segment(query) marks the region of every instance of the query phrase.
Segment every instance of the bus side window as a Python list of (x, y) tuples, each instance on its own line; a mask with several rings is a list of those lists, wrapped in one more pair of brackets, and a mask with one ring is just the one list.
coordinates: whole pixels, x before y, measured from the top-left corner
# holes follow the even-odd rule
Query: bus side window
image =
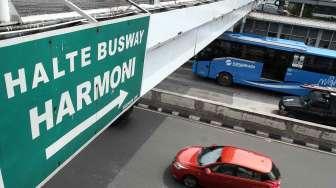
[(298, 63), (299, 59), (299, 55), (295, 54), (293, 60), (292, 67), (296, 67)]
[(334, 59), (332, 63), (332, 65), (331, 72), (335, 74), (336, 72), (336, 59)]
[(232, 43), (231, 46), (231, 55), (230, 53), (231, 57), (239, 58), (242, 58), (242, 54), (241, 45), (238, 43)]
[(325, 74), (329, 74), (334, 75), (336, 71), (336, 60), (334, 59), (322, 57), (311, 56), (307, 56), (305, 62), (303, 69), (305, 70), (320, 73)]
[(247, 51), (246, 53), (246, 57), (248, 58), (244, 58), (252, 61), (254, 61), (263, 62), (265, 58), (266, 53), (266, 49), (265, 48), (251, 45), (248, 46), (247, 45), (245, 49), (242, 49), (242, 51)]
[(298, 68), (302, 69), (304, 62), (305, 58), (306, 57), (302, 55), (301, 57), (300, 55), (298, 66)]
[(227, 57), (231, 56), (231, 43), (227, 41), (222, 41), (221, 44), (221, 51), (222, 49), (224, 54), (223, 57)]
[(295, 54), (293, 60), (292, 67), (296, 68), (300, 68), (301, 69), (303, 67), (305, 56), (300, 56), (299, 54)]

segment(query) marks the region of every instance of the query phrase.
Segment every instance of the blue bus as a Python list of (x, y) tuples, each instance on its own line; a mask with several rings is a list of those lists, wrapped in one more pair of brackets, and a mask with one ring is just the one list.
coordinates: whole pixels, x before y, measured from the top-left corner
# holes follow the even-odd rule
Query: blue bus
[(217, 80), (219, 84), (226, 86), (233, 84), (241, 84), (284, 93), (296, 95), (304, 95), (308, 94), (310, 90), (301, 86), (305, 84), (314, 84), (322, 86), (336, 87), (336, 51), (312, 47), (308, 46), (303, 43), (289, 40), (260, 36), (256, 35), (226, 32), (198, 54), (193, 64), (193, 72), (202, 77), (212, 78)]

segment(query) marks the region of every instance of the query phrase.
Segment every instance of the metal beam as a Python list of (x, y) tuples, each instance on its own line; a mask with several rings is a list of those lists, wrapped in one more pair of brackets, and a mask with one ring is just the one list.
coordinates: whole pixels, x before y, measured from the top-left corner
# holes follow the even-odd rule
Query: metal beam
[(332, 0), (289, 0), (289, 2), (298, 3), (303, 3), (307, 4), (316, 5), (327, 6), (336, 7), (336, 1)]
[(68, 0), (64, 0), (65, 5), (66, 5), (71, 9), (74, 11), (75, 11), (88, 20), (92, 23), (94, 23), (98, 22), (97, 20), (88, 14), (84, 12), (84, 11), (74, 4)]
[(243, 33), (245, 28), (246, 21), (247, 17), (245, 16), (242, 20), (240, 29), (240, 33)]
[(9, 23), (10, 21), (10, 16), (9, 5), (9, 1), (7, 0), (0, 0), (0, 23)]
[(280, 38), (282, 33), (283, 28), (283, 24), (281, 23), (278, 25), (277, 38)]
[(126, 0), (127, 2), (139, 9), (146, 13), (150, 13), (149, 14), (151, 13), (147, 10), (141, 7), (136, 3), (131, 0)]
[(335, 31), (333, 31), (333, 32), (328, 45), (328, 49), (331, 49), (334, 37), (335, 37)]
[(303, 15), (304, 10), (305, 6), (305, 3), (302, 3), (302, 4), (299, 17), (302, 17)]
[(315, 47), (319, 47), (322, 37), (323, 33), (323, 30), (320, 29), (318, 32), (317, 39), (316, 40)]
[(157, 5), (160, 4), (160, 0), (149, 0), (149, 4), (153, 5)]

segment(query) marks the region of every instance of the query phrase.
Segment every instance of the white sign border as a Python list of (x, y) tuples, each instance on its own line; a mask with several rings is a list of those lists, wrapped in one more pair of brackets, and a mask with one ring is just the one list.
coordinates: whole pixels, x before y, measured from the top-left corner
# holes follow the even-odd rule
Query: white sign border
[[(130, 20), (135, 20), (140, 18), (149, 17), (149, 20), (151, 14), (147, 13), (145, 14), (141, 14), (133, 16), (129, 16), (121, 18), (118, 18), (111, 20), (104, 21), (96, 23), (92, 23), (68, 28), (59, 29), (57, 30), (44, 32), (30, 35), (2, 40), (0, 40), (0, 48), (6, 47), (27, 42), (41, 39), (59, 35), (65, 34), (78, 31), (97, 27), (102, 26), (113, 24)], [(41, 182), (35, 188), (39, 188), (44, 185), (54, 176), (76, 156), (85, 148), (96, 138), (104, 131), (117, 119), (125, 112), (131, 107), (135, 104), (138, 98), (120, 113), (101, 130), (83, 145), (74, 153), (58, 167), (51, 173)], [(0, 188), (5, 188), (4, 185), (0, 168)], [(140, 88), (139, 94), (142, 92)], [(149, 25), (148, 27), (147, 29), (149, 29)]]
[(4, 184), (1, 170), (0, 168), (0, 188), (4, 188)]

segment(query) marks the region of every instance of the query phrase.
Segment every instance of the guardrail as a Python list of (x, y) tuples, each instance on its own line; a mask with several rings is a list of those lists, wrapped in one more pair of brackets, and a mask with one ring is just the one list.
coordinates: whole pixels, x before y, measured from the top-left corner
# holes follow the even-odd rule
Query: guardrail
[(180, 116), (213, 124), (213, 125), (226, 127), (275, 139), (306, 146), (316, 149), (336, 153), (336, 128), (330, 127), (324, 125), (303, 121), (295, 119), (272, 114), (254, 112), (248, 109), (244, 109), (214, 101), (212, 101), (195, 97), (172, 92), (158, 89), (153, 89), (143, 96), (139, 102), (150, 108)]

